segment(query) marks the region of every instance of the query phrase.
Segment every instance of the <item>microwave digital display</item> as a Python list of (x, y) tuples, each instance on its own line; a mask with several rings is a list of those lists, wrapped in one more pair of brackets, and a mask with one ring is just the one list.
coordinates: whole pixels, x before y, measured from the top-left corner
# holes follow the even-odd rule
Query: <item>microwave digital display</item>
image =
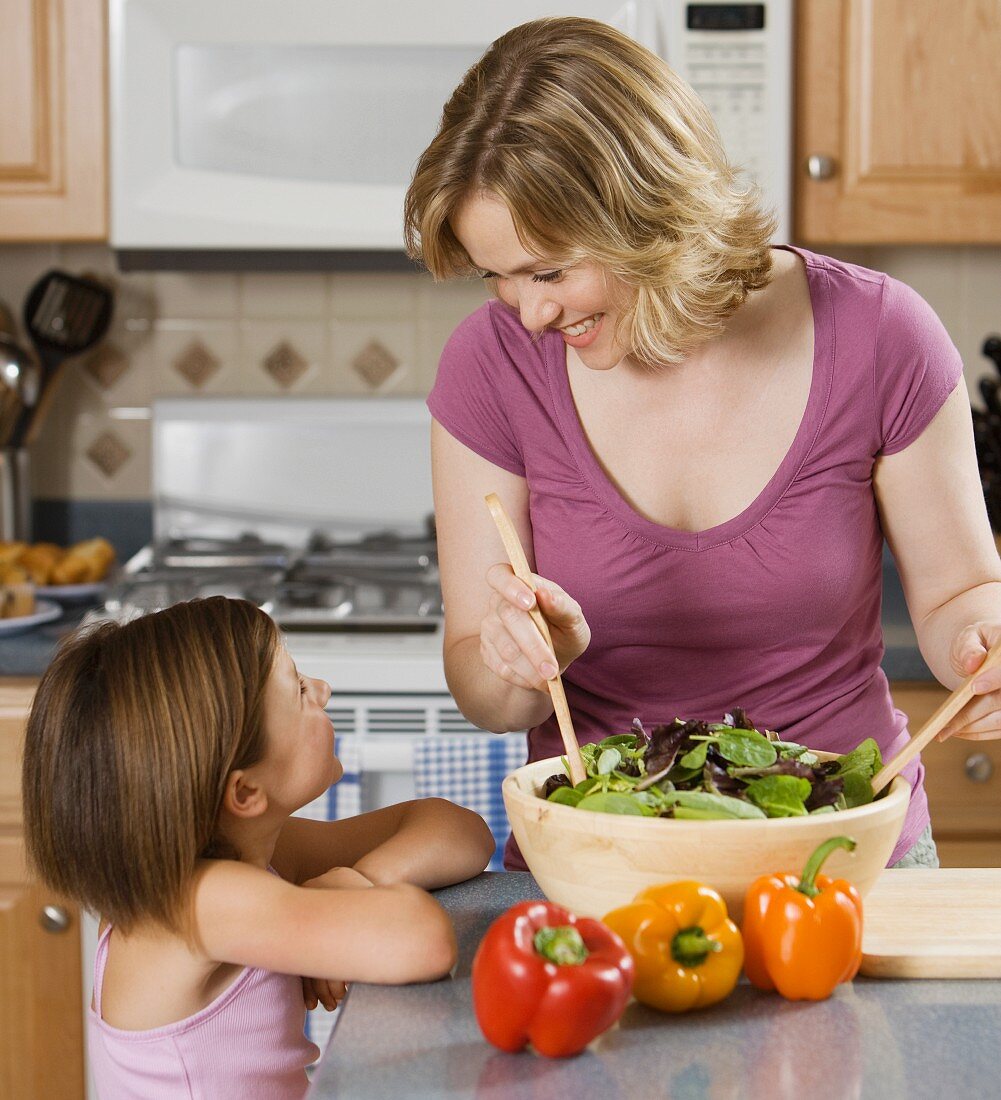
[(748, 4), (715, 4), (697, 3), (687, 5), (686, 16), (688, 29), (703, 31), (732, 31), (763, 30), (765, 26), (765, 7), (764, 3)]

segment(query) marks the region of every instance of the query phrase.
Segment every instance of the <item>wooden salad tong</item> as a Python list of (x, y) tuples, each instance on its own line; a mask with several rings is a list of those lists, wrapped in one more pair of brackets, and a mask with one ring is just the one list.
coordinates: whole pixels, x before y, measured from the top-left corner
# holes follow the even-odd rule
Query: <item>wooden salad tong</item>
[[(553, 703), (569, 767), (571, 781), (575, 786), (587, 778), (559, 672), (556, 675), (547, 682)], [(535, 593), (536, 587), (521, 542), (498, 496), (491, 492), (485, 499), (503, 541), (506, 552), (515, 575)], [(552, 641), (547, 622), (542, 614), (536, 601), (529, 614), (548, 646), (552, 649)]]
[(878, 794), (923, 748), (933, 740), (973, 697), (973, 682), (985, 672), (1001, 663), (1001, 643), (991, 649), (981, 666), (955, 691), (948, 697), (923, 726), (898, 753), (875, 774), (871, 782), (874, 794)]

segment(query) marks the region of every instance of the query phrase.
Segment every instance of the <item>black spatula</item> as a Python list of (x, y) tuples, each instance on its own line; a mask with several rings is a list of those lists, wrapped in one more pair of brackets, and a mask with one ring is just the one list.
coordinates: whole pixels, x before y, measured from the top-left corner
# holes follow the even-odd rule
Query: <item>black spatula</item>
[(63, 362), (91, 348), (103, 338), (110, 324), (113, 308), (112, 294), (104, 285), (90, 278), (74, 276), (60, 270), (53, 270), (44, 275), (30, 290), (24, 309), (24, 323), (38, 354), (42, 369), (38, 398), (35, 404), (24, 409), (12, 434), (11, 445), (17, 447), (34, 443), (52, 399)]

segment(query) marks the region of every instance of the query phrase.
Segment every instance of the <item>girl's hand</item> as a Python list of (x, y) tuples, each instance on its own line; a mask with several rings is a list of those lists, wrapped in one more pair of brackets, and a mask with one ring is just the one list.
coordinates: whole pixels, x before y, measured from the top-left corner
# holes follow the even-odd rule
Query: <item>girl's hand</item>
[[(1001, 738), (1001, 666), (995, 666), (973, 681), (974, 697), (937, 737), (940, 741), (955, 736), (971, 740), (989, 740)], [(1001, 622), (976, 622), (957, 633), (952, 650), (952, 663), (954, 668), (964, 679), (975, 673), (985, 660), (990, 649), (1001, 643)]]
[(328, 1011), (333, 1011), (340, 1003), (346, 995), (346, 987), (345, 983), (333, 980), (312, 978), (303, 976), (302, 983), (304, 1000), (307, 1010), (315, 1009), (319, 1003)]
[[(516, 577), (509, 565), (498, 563), (488, 570), (486, 579), (492, 590), (487, 614), (482, 621), (480, 634), (482, 658), (487, 667), (503, 680), (519, 687), (547, 691), (546, 682), (583, 653), (590, 641), (590, 630), (578, 603), (553, 582), (534, 574), (536, 593)], [(527, 610), (537, 604), (549, 626), (555, 652), (551, 652)]]
[[(307, 1010), (316, 1009), (318, 1002), (328, 1011), (333, 1011), (343, 999), (346, 994), (346, 984), (340, 981), (302, 976), (302, 983), (304, 1000)], [(372, 882), (352, 867), (333, 867), (319, 876), (303, 883), (304, 887), (318, 889), (353, 889), (371, 887)]]

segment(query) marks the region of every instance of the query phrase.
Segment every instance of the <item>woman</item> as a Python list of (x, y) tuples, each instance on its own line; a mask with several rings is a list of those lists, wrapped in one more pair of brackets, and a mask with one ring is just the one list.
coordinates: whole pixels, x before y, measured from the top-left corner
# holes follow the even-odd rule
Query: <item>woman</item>
[[(676, 716), (717, 720), (736, 705), (785, 738), (840, 753), (873, 735), (889, 758), (909, 737), (881, 669), (881, 554), (884, 535), (894, 553), (923, 656), (940, 682), (954, 689), (1001, 639), (1001, 573), (980, 490), (961, 360), (937, 318), (917, 294), (889, 277), (799, 249), (769, 247), (771, 222), (726, 161), (709, 111), (664, 62), (604, 24), (574, 18), (543, 20), (514, 29), (495, 42), (446, 103), (439, 132), (418, 163), (405, 208), (408, 249), (438, 278), (475, 272), (492, 281), (497, 297), (461, 324), (445, 348), (432, 394), (435, 503), (446, 617), (445, 660), (449, 686), (466, 716), (492, 731), (530, 728), (530, 758), (559, 754), (560, 738), (544, 683), (559, 663), (578, 734), (585, 741)], [(914, 792), (892, 863), (936, 865), (919, 762), (904, 770)], [(501, 548), (482, 497), (491, 490), (501, 496), (535, 564), (538, 597), (498, 561)], [(977, 681), (978, 696), (947, 733), (977, 738), (1001, 736), (1001, 673)], [(552, 627), (554, 653), (545, 648), (527, 612), (535, 597)], [(510, 845), (508, 866), (525, 866)]]

